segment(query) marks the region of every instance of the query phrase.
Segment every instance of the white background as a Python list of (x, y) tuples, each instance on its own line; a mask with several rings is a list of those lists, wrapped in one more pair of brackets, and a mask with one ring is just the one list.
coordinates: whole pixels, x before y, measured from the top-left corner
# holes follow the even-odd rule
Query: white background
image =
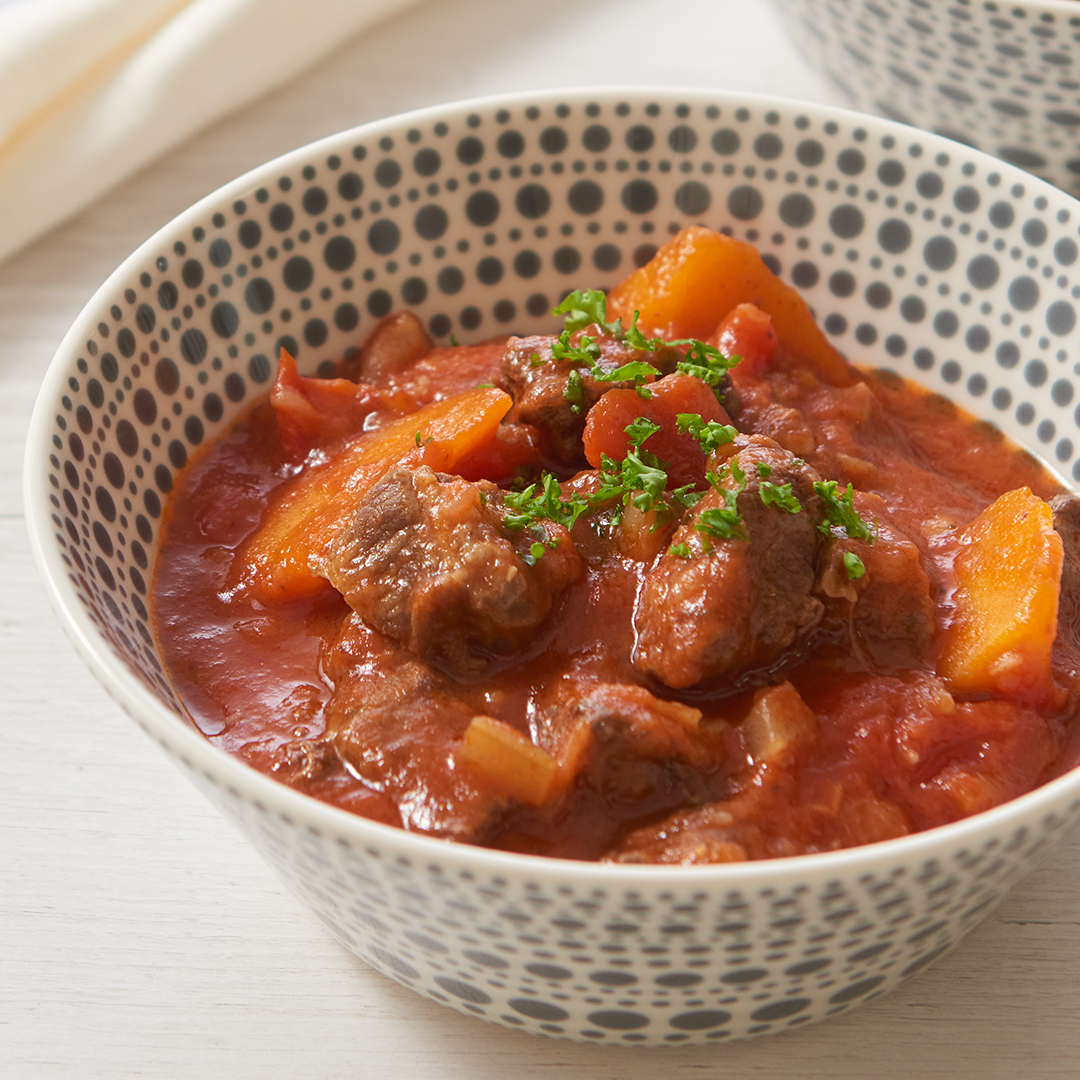
[(32, 564), (21, 507), (22, 448), (33, 397), (63, 332), (101, 281), (140, 242), (197, 198), (268, 158), (341, 128), (420, 106), (491, 93), (574, 85), (661, 84), (736, 89), (842, 104), (795, 52), (765, 0), (432, 0), (348, 43), (313, 72), (187, 143), (0, 268), (0, 1077), (385, 1078), (389, 1080), (475, 1080), (797, 1078), (994, 1078), (1080, 1076), (1080, 833), (1070, 840), (955, 952), (892, 994), (825, 1024), (743, 1044), (664, 1052), (579, 1046), (504, 1031), (440, 1008), (383, 979), (337, 945), (82, 669), (49, 610)]

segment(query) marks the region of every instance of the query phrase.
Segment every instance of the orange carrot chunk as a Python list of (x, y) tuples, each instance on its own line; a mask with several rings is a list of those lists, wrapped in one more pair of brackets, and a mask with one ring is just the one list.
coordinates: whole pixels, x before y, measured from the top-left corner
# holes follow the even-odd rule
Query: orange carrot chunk
[(937, 669), (957, 691), (998, 692), (1038, 704), (1048, 704), (1055, 694), (1051, 671), (1051, 654), (1056, 632), (1063, 554), (1062, 540), (1053, 527), (1053, 515), (1048, 505), (1025, 487), (1003, 494), (962, 531), (962, 547), (955, 561), (955, 614), (945, 638)]
[(635, 310), (640, 311), (639, 325), (644, 332), (668, 338), (710, 338), (721, 321), (739, 304), (752, 303), (769, 315), (780, 341), (794, 362), (814, 373), (821, 381), (838, 386), (850, 386), (856, 379), (845, 359), (833, 347), (817, 325), (806, 301), (789, 285), (779, 279), (767, 268), (755, 246), (695, 225), (684, 230), (660, 248), (654, 258), (615, 287), (607, 298), (608, 318), (621, 317), (624, 325), (630, 326)]

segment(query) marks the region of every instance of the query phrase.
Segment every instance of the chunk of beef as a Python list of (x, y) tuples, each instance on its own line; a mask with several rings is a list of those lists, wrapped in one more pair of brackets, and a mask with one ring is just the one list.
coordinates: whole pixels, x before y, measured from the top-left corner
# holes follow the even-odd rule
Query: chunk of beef
[(544, 521), (544, 540), (557, 543), (536, 560), (528, 553), (537, 536), (530, 532), (513, 532), (503, 527), (501, 493), (494, 485), (438, 475), (425, 466), (415, 470), (395, 468), (368, 492), (353, 518), (316, 561), (316, 567), (367, 622), (423, 660), (464, 678), (476, 676), (487, 670), (492, 654), (507, 653), (520, 644), (546, 617), (560, 591), (580, 573), (580, 560), (565, 529)]
[[(920, 548), (888, 519), (886, 505), (877, 495), (855, 492), (854, 506), (865, 522), (876, 521), (874, 543), (851, 539), (837, 528), (825, 547), (819, 571), (818, 590), (826, 599), (826, 614), (848, 623), (856, 648), (865, 651), (878, 669), (899, 669), (923, 666), (935, 628), (934, 588)], [(855, 580), (850, 577), (843, 559), (849, 553), (858, 557), (866, 572)]]
[(681, 806), (714, 797), (712, 774), (722, 765), (727, 753), (722, 731), (703, 724), (700, 710), (680, 703), (661, 700), (641, 686), (621, 683), (586, 684), (570, 676), (558, 681), (538, 700), (532, 724), (534, 742), (558, 761), (568, 782), (572, 777), (579, 797), (599, 799), (604, 815), (619, 807), (618, 817), (629, 815), (638, 820)]
[[(605, 382), (597, 380), (584, 365), (564, 360), (555, 360), (552, 355), (553, 338), (546, 336), (510, 338), (501, 362), (501, 385), (516, 401), (510, 419), (533, 426), (541, 431), (550, 457), (566, 465), (583, 464), (584, 460), (581, 442), (587, 413), (608, 389), (633, 387), (633, 381)], [(608, 335), (595, 338), (601, 354), (596, 366), (606, 373), (632, 361), (647, 361), (665, 375), (673, 372), (682, 355), (675, 347), (665, 347), (653, 353), (632, 349), (623, 342)], [(580, 387), (576, 390), (569, 384), (574, 371), (580, 376)]]
[(472, 709), (452, 692), (440, 674), (369, 627), (355, 614), (345, 621), (340, 637), (324, 656), (324, 668), (336, 688), (325, 710), (328, 736), (345, 767), (371, 791), (382, 793), (398, 811), (403, 828), (472, 842), (482, 841), (506, 804), (505, 796), (479, 786), (467, 771), (455, 769), (455, 760), (463, 736), (474, 714)]
[[(638, 639), (633, 659), (635, 666), (674, 688), (686, 688), (708, 678), (736, 679), (745, 670), (766, 666), (819, 622), (824, 606), (812, 593), (821, 537), (816, 527), (821, 518), (820, 502), (811, 485), (821, 478), (810, 467), (764, 436), (738, 436), (731, 447), (747, 483), (735, 502), (746, 538), (723, 539), (700, 531), (711, 510), (722, 510), (726, 504), (720, 491), (710, 491), (672, 537), (672, 545), (645, 576), (634, 616)], [(794, 514), (763, 501), (763, 484), (788, 485), (802, 508)], [(737, 486), (730, 467), (725, 470), (725, 486), (734, 491)]]

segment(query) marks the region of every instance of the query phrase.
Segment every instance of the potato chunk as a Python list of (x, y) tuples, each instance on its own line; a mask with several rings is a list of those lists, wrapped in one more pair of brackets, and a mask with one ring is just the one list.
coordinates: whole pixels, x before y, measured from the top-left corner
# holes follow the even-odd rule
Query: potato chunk
[(690, 337), (707, 340), (721, 321), (740, 304), (754, 304), (769, 316), (781, 344), (822, 381), (835, 386), (850, 386), (855, 380), (851, 367), (824, 336), (804, 298), (792, 287), (774, 275), (753, 245), (698, 226), (685, 229), (661, 248), (650, 262), (630, 275), (607, 295), (607, 317), (621, 317), (624, 326), (631, 326), (635, 310), (640, 311), (640, 328), (668, 339)]
[(1054, 694), (1050, 665), (1056, 631), (1063, 553), (1061, 537), (1054, 531), (1052, 513), (1048, 505), (1025, 487), (1003, 494), (963, 530), (960, 551), (955, 562), (955, 614), (946, 634), (937, 670), (955, 690), (999, 692), (1035, 703), (1047, 703)]

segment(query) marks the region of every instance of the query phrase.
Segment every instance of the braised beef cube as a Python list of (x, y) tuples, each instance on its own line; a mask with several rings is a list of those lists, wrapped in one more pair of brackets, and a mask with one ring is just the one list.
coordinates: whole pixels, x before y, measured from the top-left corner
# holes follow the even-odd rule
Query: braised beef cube
[[(464, 678), (476, 676), (488, 669), (492, 655), (510, 653), (545, 619), (560, 591), (580, 573), (580, 561), (566, 530), (546, 520), (537, 526), (542, 532), (509, 530), (503, 526), (501, 492), (489, 482), (472, 483), (456, 477), (437, 475), (427, 466), (414, 470), (395, 468), (368, 492), (349, 525), (337, 536), (317, 562), (317, 568), (364, 620), (423, 660)], [(544, 544), (540, 558), (529, 551), (536, 542)]]
[[(733, 537), (725, 539), (717, 522), (728, 508), (723, 491), (711, 490), (673, 535), (671, 545), (645, 577), (634, 615), (638, 641), (633, 660), (636, 667), (674, 688), (686, 688), (706, 679), (734, 680), (744, 671), (769, 665), (818, 623), (824, 606), (812, 593), (821, 538), (816, 526), (821, 519), (820, 502), (811, 485), (820, 479), (814, 470), (769, 439), (757, 435), (736, 437), (722, 474), (725, 490), (738, 491), (737, 470), (741, 470), (745, 485), (734, 500), (739, 519)], [(792, 513), (778, 503), (787, 484), (799, 507)]]
[(345, 621), (340, 637), (324, 657), (324, 669), (336, 688), (325, 710), (328, 735), (347, 770), (369, 789), (385, 796), (399, 815), (402, 827), (432, 835), (473, 842), (482, 841), (506, 805), (504, 796), (485, 789), (452, 765), (474, 712), (450, 690), (447, 679), (366, 625), (355, 614)]
[[(565, 360), (555, 360), (552, 355), (553, 338), (546, 336), (510, 338), (501, 363), (501, 385), (514, 397), (515, 405), (511, 416), (519, 422), (532, 425), (542, 432), (549, 456), (566, 465), (584, 464), (581, 440), (587, 412), (606, 391), (615, 387), (633, 387), (633, 380), (606, 382), (596, 379), (586, 365)], [(616, 338), (603, 336), (595, 339), (601, 353), (596, 365), (605, 373), (634, 361), (644, 361), (654, 366), (661, 375), (673, 373), (682, 355), (675, 347), (665, 347), (654, 352), (635, 350)], [(571, 340), (576, 343), (580, 336), (576, 334)]]
[[(818, 590), (826, 599), (826, 613), (846, 625), (855, 638), (854, 647), (867, 653), (879, 669), (900, 669), (916, 667), (924, 662), (935, 628), (934, 589), (919, 547), (888, 520), (884, 501), (874, 495), (855, 493), (853, 505), (865, 522), (874, 522), (874, 543), (850, 538), (834, 527), (832, 539), (825, 545), (818, 580)], [(854, 555), (865, 571), (858, 577), (858, 563), (850, 571), (844, 561)]]
[(585, 684), (569, 677), (556, 683), (539, 701), (534, 726), (534, 741), (560, 762), (564, 771), (601, 796), (607, 803), (634, 807), (635, 815), (642, 817), (708, 797), (710, 772), (723, 761), (724, 745), (716, 732), (703, 728), (701, 711), (685, 704), (661, 700), (641, 686), (619, 683)]
[(1048, 501), (1053, 514), (1053, 526), (1062, 539), (1063, 557), (1058, 618), (1059, 634), (1067, 635), (1074, 639), (1080, 639), (1080, 494), (1068, 493), (1055, 496)]

